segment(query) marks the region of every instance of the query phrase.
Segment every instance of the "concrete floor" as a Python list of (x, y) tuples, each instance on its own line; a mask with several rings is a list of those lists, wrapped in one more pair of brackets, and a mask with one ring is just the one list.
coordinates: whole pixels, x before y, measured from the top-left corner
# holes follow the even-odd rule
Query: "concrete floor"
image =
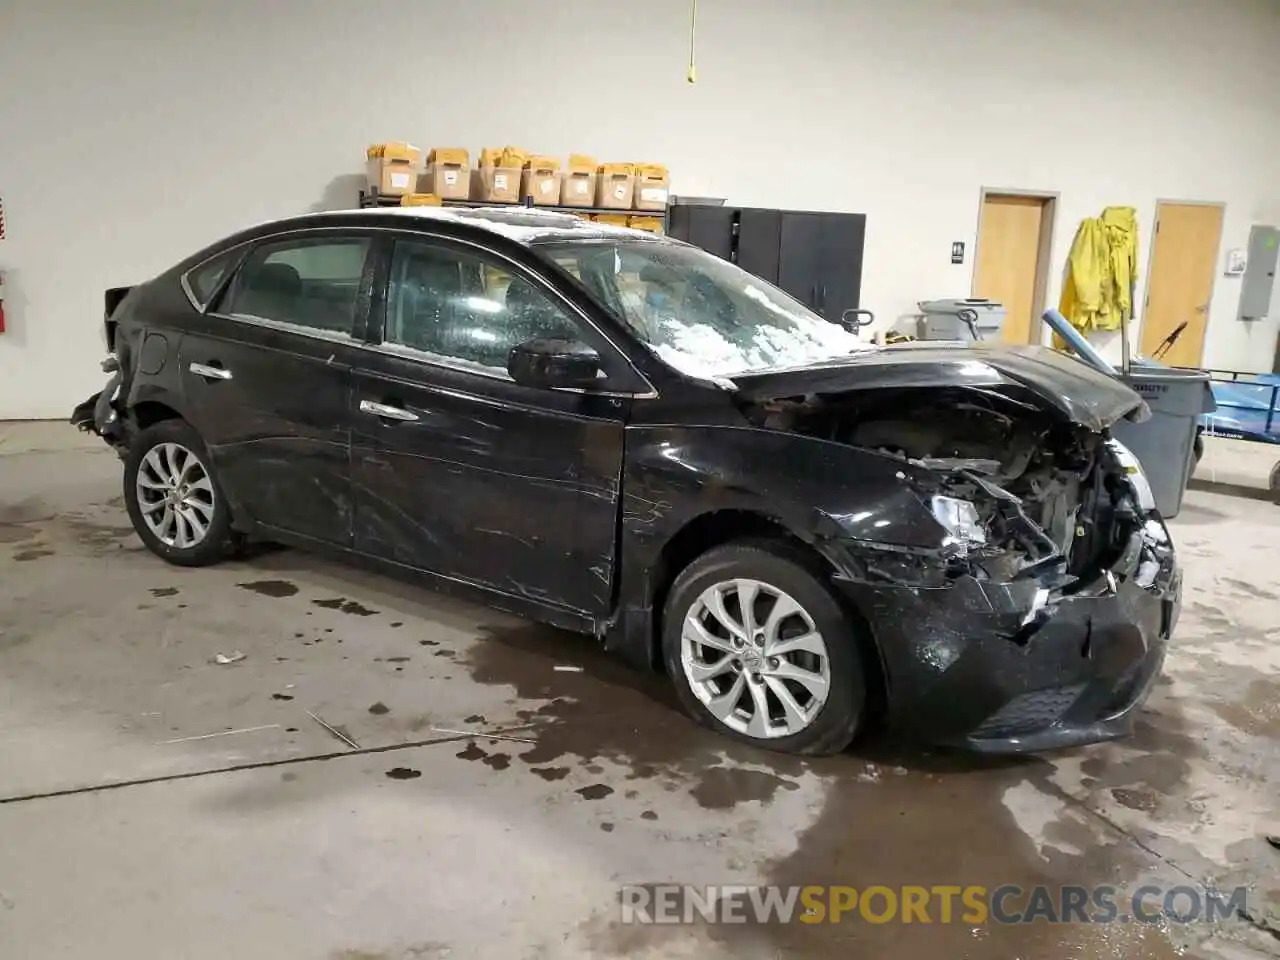
[[(587, 642), (284, 549), (199, 572), (167, 567), (144, 550), (126, 523), (115, 456), (60, 425), (0, 426), (0, 957), (378, 960), (461, 958), (946, 956), (951, 957), (1280, 957), (1280, 853), (1262, 839), (1280, 823), (1280, 507), (1193, 491), (1175, 529), (1187, 570), (1189, 598), (1167, 673), (1132, 740), (1012, 763), (930, 754), (873, 741), (840, 758), (806, 763), (739, 748), (686, 722), (661, 683), (601, 658)], [(693, 883), (866, 884), (1186, 884), (1248, 885), (1251, 919), (1208, 925), (1017, 926), (907, 925), (634, 927), (619, 924), (618, 884), (668, 880)], [(310, 711), (359, 744), (353, 750), (322, 728)], [(530, 741), (491, 740), (444, 731), (487, 731)], [(239, 651), (244, 661), (220, 666), (215, 657)]]

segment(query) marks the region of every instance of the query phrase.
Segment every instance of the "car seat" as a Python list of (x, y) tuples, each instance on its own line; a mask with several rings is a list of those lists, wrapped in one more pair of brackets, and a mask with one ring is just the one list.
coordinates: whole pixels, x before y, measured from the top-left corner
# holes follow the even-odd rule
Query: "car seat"
[(295, 268), (285, 263), (265, 263), (250, 273), (237, 312), (266, 319), (288, 322), (296, 322), (294, 313), (302, 291), (301, 277)]

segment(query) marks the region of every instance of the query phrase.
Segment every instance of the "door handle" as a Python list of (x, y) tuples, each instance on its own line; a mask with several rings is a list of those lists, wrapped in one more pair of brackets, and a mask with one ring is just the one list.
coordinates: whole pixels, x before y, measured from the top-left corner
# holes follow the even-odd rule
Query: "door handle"
[(210, 365), (194, 362), (189, 365), (190, 372), (207, 379), (216, 380), (231, 380), (233, 376), (230, 370), (220, 366)]
[(410, 422), (419, 420), (418, 415), (400, 407), (367, 400), (361, 400), (358, 407), (362, 413), (370, 414), (383, 418), (401, 421)]

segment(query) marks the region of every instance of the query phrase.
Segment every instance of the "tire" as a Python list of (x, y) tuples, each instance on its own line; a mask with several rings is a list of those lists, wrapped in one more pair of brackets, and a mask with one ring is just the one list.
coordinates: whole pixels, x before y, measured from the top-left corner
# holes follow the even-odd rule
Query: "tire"
[[(226, 557), (232, 541), (230, 509), (214, 474), (207, 450), (198, 433), (184, 420), (171, 419), (159, 422), (139, 433), (132, 443), (125, 459), (124, 496), (129, 516), (136, 532), (150, 550), (165, 561), (178, 566), (196, 567), (214, 564)], [(158, 506), (166, 495), (167, 488), (162, 486), (170, 472), (170, 453), (175, 456), (188, 484), (187, 496), (179, 507)], [(171, 527), (153, 528), (147, 517), (162, 517), (172, 515)]]
[[(818, 576), (811, 572), (805, 558), (781, 543), (753, 542), (732, 543), (711, 550), (694, 560), (675, 580), (664, 608), (662, 632), (663, 657), (682, 706), (699, 722), (736, 740), (774, 751), (811, 756), (833, 754), (845, 750), (860, 730), (867, 704), (861, 630)], [(805, 642), (806, 650), (788, 649), (779, 657), (767, 657), (768, 644), (753, 651), (745, 645), (733, 647), (733, 632), (723, 627), (707, 601), (718, 593), (723, 599), (720, 608), (741, 627), (742, 621), (733, 581), (754, 581), (759, 587), (753, 620), (767, 623), (773, 604), (788, 598), (801, 609), (782, 620), (779, 641), (792, 641), (800, 633), (821, 635), (818, 643)], [(779, 684), (791, 694), (792, 705), (802, 709), (789, 720), (778, 692)], [(826, 697), (818, 703), (814, 679), (825, 659)], [(692, 615), (703, 630), (690, 626), (690, 634), (703, 639), (686, 644), (686, 619)], [(758, 697), (763, 691), (769, 719), (761, 728)], [(702, 667), (716, 676), (696, 683), (691, 674)], [(796, 669), (805, 670), (807, 682), (795, 683)], [(812, 655), (818, 645), (826, 652), (824, 658)], [(705, 645), (709, 633), (718, 646)], [(736, 699), (728, 700), (741, 680)]]

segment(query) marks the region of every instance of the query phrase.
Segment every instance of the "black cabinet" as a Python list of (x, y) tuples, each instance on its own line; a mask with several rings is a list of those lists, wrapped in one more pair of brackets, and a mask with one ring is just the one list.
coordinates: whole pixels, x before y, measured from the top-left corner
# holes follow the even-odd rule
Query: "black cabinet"
[(861, 214), (677, 205), (671, 207), (668, 233), (739, 265), (743, 269), (778, 286), (829, 320), (838, 322), (845, 311), (859, 309), (866, 216)]

